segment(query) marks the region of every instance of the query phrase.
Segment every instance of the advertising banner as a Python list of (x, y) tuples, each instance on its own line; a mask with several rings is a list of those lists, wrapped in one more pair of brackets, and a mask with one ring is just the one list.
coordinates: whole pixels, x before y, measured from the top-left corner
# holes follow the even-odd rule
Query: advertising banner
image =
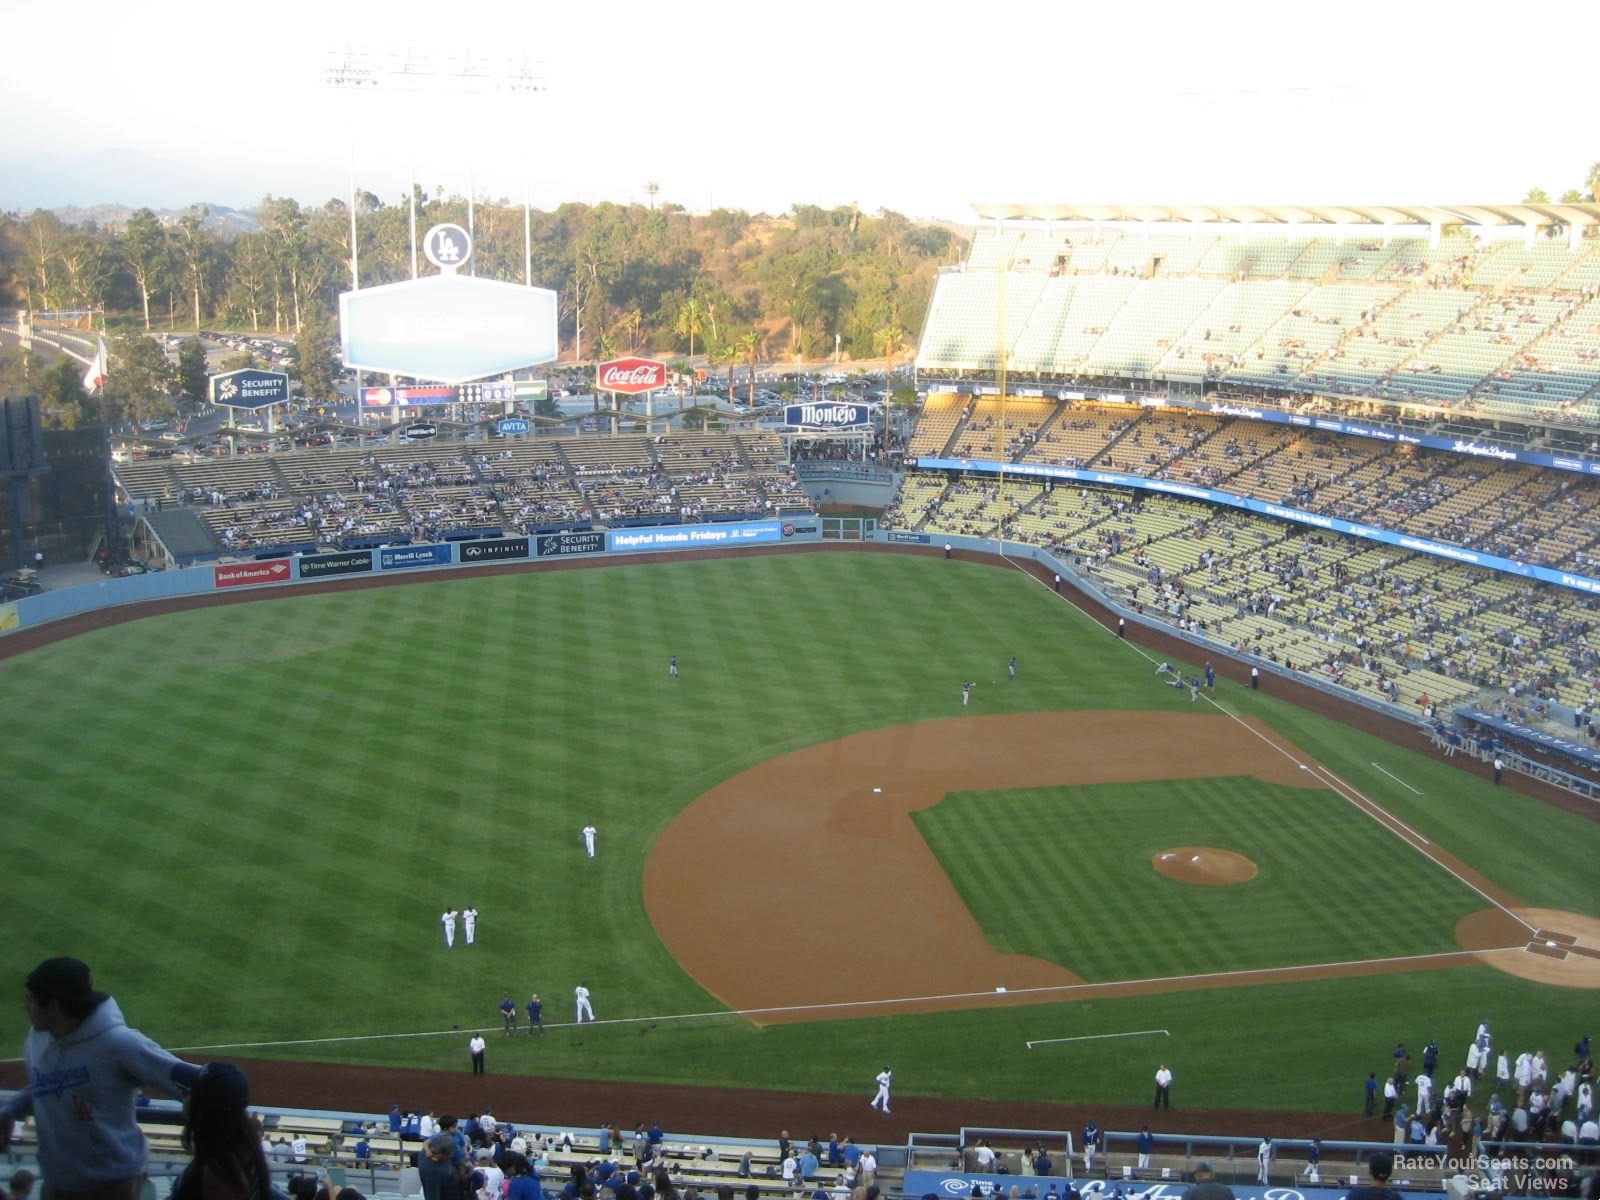
[(871, 411), (868, 405), (856, 403), (804, 403), (785, 406), (785, 421), (788, 425), (811, 429), (842, 429), (855, 428), (871, 424)]
[(14, 631), (21, 627), (21, 618), (18, 606), (14, 603), (0, 605), (0, 634)]
[(496, 428), (499, 436), (517, 436), (529, 434), (531, 427), (530, 421), (522, 418), (506, 418), (498, 422)]
[(219, 588), (288, 582), (292, 577), (290, 560), (285, 558), (213, 567), (214, 587)]
[(535, 535), (535, 557), (547, 557), (573, 554), (600, 553), (606, 550), (605, 531), (582, 531)]
[(930, 534), (902, 531), (886, 531), (885, 538), (888, 542), (895, 543), (920, 544), (930, 544), (932, 540)]
[(286, 403), (289, 399), (289, 377), (283, 373), (251, 369), (241, 369), (212, 376), (209, 380), (209, 401), (216, 406), (243, 409), (252, 409)]
[(482, 539), (459, 542), (459, 562), (471, 563), (530, 558), (529, 537), (514, 538)]
[(394, 406), (412, 407), (453, 404), (458, 401), (458, 389), (452, 386), (438, 385), (425, 385), (405, 387), (375, 387), (362, 389), (362, 408), (382, 408)]
[(381, 569), (388, 570), (447, 565), (452, 561), (451, 543), (412, 545), (381, 549), (378, 556)]
[(775, 520), (749, 523), (687, 526), (683, 525), (609, 531), (608, 540), (611, 551), (645, 550), (671, 547), (745, 545), (782, 541), (784, 524)]
[[(1158, 1181), (1092, 1179), (1072, 1181), (1064, 1179), (978, 1173), (965, 1173), (907, 1170), (903, 1185), (906, 1195), (933, 1195), (945, 1200), (961, 1197), (1004, 1197), (1019, 1183), (1033, 1191), (1036, 1197), (1047, 1197), (1053, 1191), (1059, 1196), (1068, 1194), (1069, 1183), (1087, 1200), (1117, 1196), (1124, 1200), (1179, 1200), (1191, 1185), (1180, 1180)], [(1343, 1178), (1330, 1168), (1325, 1170), (1327, 1186), (1285, 1186), (1233, 1183), (1229, 1185), (1237, 1200), (1338, 1200), (1349, 1192)], [(1398, 1186), (1392, 1190), (1395, 1197), (1439, 1194), (1420, 1190), (1408, 1193)]]
[(303, 555), (296, 559), (299, 579), (307, 579), (366, 572), (373, 570), (372, 553), (370, 549), (307, 555)]
[(667, 383), (667, 367), (664, 362), (636, 357), (625, 357), (601, 363), (597, 368), (597, 385), (599, 390), (628, 395), (633, 395), (664, 388)]

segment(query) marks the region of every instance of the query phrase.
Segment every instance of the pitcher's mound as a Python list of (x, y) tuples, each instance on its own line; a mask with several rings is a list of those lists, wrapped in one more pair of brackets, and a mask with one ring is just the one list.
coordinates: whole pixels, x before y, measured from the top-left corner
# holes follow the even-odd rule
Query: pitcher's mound
[(1207, 885), (1231, 885), (1245, 882), (1257, 875), (1257, 866), (1253, 861), (1232, 851), (1211, 847), (1177, 847), (1159, 852), (1152, 859), (1152, 864), (1160, 873), (1182, 882)]

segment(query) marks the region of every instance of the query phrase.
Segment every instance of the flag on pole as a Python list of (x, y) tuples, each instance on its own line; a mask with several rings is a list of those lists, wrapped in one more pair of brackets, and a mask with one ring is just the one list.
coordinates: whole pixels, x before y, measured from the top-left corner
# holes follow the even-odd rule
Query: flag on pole
[(108, 379), (108, 348), (102, 335), (98, 340), (98, 347), (95, 357), (83, 379), (84, 386), (91, 394), (103, 387)]

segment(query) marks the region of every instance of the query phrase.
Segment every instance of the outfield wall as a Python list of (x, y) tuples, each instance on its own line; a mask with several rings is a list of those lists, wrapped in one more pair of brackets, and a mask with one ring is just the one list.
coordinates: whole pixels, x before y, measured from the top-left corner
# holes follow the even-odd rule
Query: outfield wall
[(273, 588), (345, 578), (525, 563), (538, 560), (749, 547), (820, 541), (820, 517), (782, 519), (691, 525), (667, 525), (557, 533), (328, 552), (207, 565), (100, 581), (32, 596), (0, 606), (0, 637), (94, 610), (183, 596)]

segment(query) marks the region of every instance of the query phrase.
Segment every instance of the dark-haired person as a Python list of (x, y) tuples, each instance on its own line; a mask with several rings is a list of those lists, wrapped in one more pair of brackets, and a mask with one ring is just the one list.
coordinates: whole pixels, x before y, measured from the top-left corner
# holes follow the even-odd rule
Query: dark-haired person
[(1394, 1165), (1394, 1155), (1387, 1151), (1379, 1151), (1372, 1154), (1369, 1160), (1368, 1180), (1350, 1189), (1343, 1200), (1389, 1200), (1394, 1194), (1390, 1186), (1390, 1181)]
[(184, 1109), (182, 1145), (193, 1158), (172, 1189), (172, 1200), (270, 1200), (275, 1195), (269, 1166), (262, 1149), (260, 1129), (248, 1112), (249, 1090), (247, 1078), (232, 1063), (220, 1062), (207, 1065), (195, 1080)]
[(524, 1155), (513, 1153), (506, 1153), (502, 1159), (502, 1167), (507, 1177), (507, 1185), (504, 1195), (504, 1200), (541, 1200), (542, 1194), (540, 1181), (532, 1165)]
[(464, 1192), (461, 1180), (453, 1162), (457, 1149), (455, 1138), (450, 1133), (440, 1132), (431, 1137), (418, 1161), (420, 1181), (425, 1200), (463, 1200)]
[(23, 1042), (27, 1076), (32, 1082), (0, 1107), (0, 1152), (7, 1151), (16, 1119), (35, 1117), (44, 1200), (70, 1194), (73, 1200), (139, 1200), (149, 1149), (135, 1117), (135, 1097), (141, 1085), (179, 1097), (200, 1073), (200, 1068), (179, 1059), (127, 1025), (115, 1000), (93, 988), (91, 968), (77, 959), (62, 957), (43, 961), (25, 980), (25, 1008), (32, 1029)]

